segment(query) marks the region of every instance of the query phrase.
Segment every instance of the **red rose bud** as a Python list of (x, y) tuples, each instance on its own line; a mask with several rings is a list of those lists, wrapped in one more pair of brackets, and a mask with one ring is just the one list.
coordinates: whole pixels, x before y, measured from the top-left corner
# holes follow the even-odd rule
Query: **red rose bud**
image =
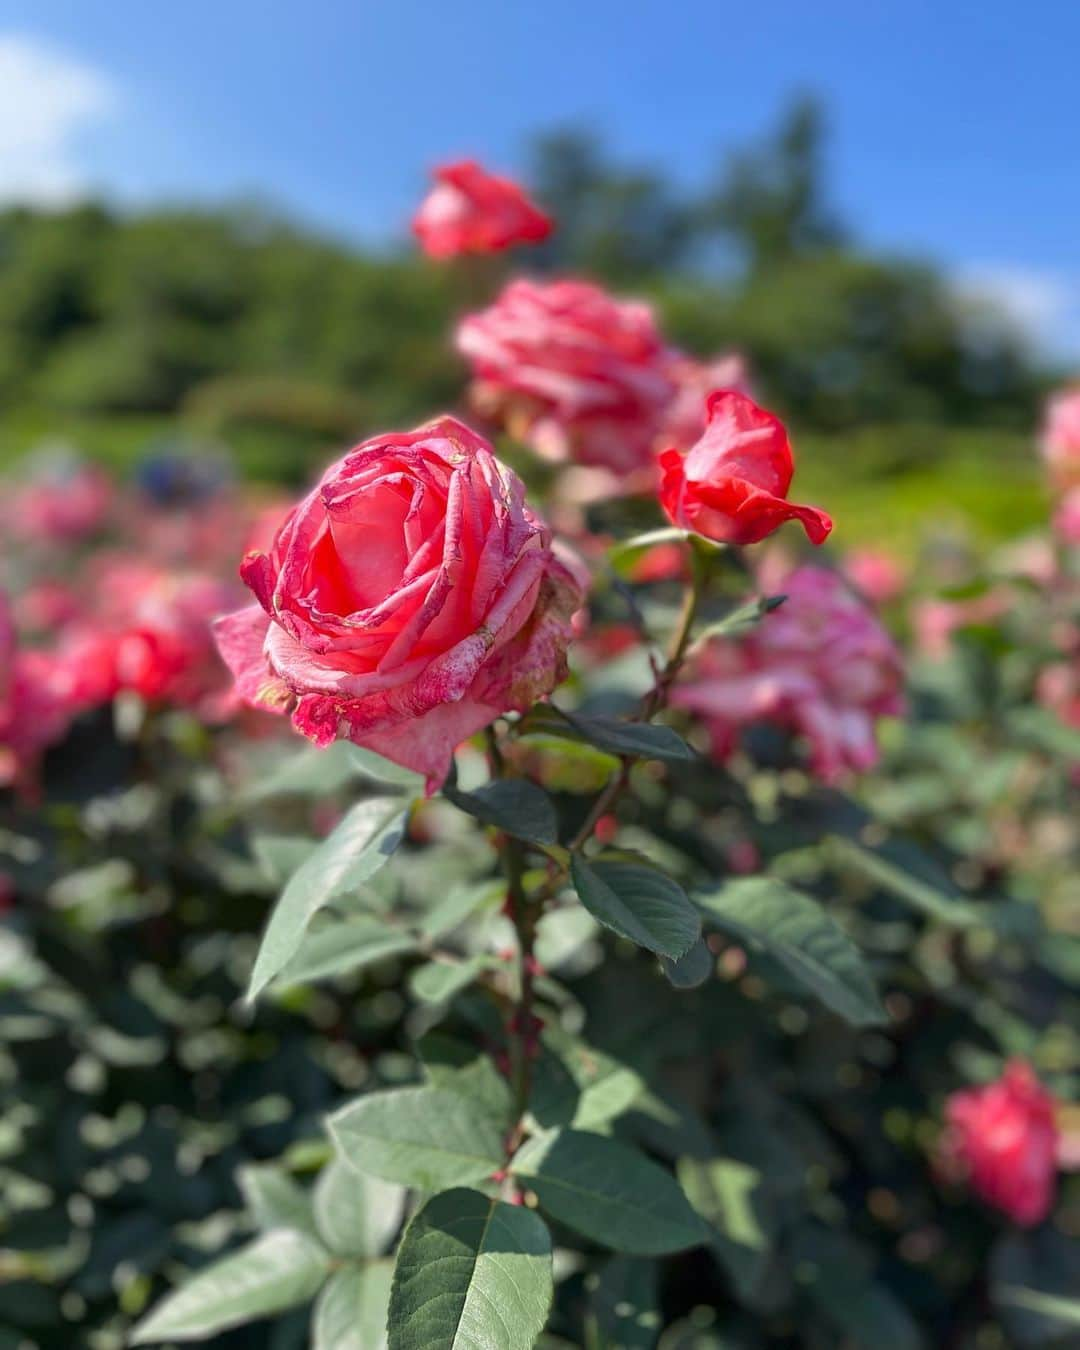
[(707, 400), (707, 426), (701, 439), (684, 455), (676, 449), (667, 449), (658, 458), (661, 472), (660, 501), (672, 523), (722, 543), (745, 545), (763, 540), (787, 520), (800, 520), (812, 543), (821, 545), (833, 527), (830, 517), (818, 508), (791, 504), (786, 499), (795, 467), (787, 433), (781, 421), (736, 389), (713, 392)]
[(259, 603), (216, 621), (218, 645), (244, 701), (278, 713), (290, 710), (295, 728), (321, 746), (345, 738), (425, 776), (432, 792), (444, 781), (456, 746), (509, 710), (524, 711), (563, 679), (571, 616), (583, 601), (579, 583), (552, 551), (550, 531), (525, 503), (524, 487), (481, 436), (446, 416), (412, 432), (379, 435), (361, 444), (328, 470), (320, 483), (283, 521), (269, 553), (248, 553), (240, 573)]
[(433, 258), (444, 259), (467, 253), (482, 254), (503, 251), (516, 243), (540, 243), (552, 233), (553, 223), (530, 199), (521, 187), (510, 180), (490, 174), (474, 161), (461, 161), (438, 167), (434, 174), (436, 184), (424, 201), (413, 219), (412, 228), (425, 252)]

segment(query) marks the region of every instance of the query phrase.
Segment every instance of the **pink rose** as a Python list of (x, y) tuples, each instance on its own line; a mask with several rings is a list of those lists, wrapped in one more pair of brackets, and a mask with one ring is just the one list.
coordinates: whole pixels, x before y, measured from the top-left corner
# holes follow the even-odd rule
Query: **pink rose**
[(113, 486), (105, 473), (97, 467), (65, 457), (48, 463), (43, 470), (16, 489), (10, 508), (9, 520), (12, 531), (22, 538), (48, 544), (67, 544), (76, 542), (99, 529), (104, 523), (114, 496)]
[(1047, 402), (1041, 438), (1041, 450), (1053, 483), (1060, 489), (1080, 485), (1080, 385), (1057, 393)]
[(291, 708), (294, 726), (321, 746), (345, 737), (427, 776), (431, 791), (446, 777), (455, 747), (508, 709), (524, 709), (563, 679), (570, 617), (582, 602), (579, 584), (552, 552), (550, 532), (525, 504), (523, 484), (494, 455), (488, 443), (460, 422), (446, 416), (414, 431), (376, 436), (351, 451), (283, 521), (270, 553), (247, 554), (240, 573), (260, 603), (217, 622), (219, 646), (245, 701), (279, 712)]
[(1080, 547), (1080, 483), (1069, 489), (1061, 498), (1053, 518), (1054, 531), (1065, 545)]
[(707, 425), (701, 438), (685, 455), (673, 447), (660, 454), (660, 503), (673, 524), (720, 542), (743, 545), (761, 541), (787, 520), (799, 520), (813, 544), (821, 544), (832, 529), (832, 520), (819, 508), (791, 504), (785, 499), (794, 473), (794, 461), (786, 431), (779, 419), (736, 390), (717, 390), (710, 395), (706, 404)]
[(947, 1169), (962, 1168), (974, 1189), (986, 1203), (1003, 1211), (1023, 1227), (1038, 1224), (1049, 1214), (1054, 1203), (1058, 1144), (1054, 1098), (1045, 1090), (1026, 1061), (1011, 1060), (1000, 1079), (988, 1085), (954, 1092), (947, 1100), (945, 1111), (947, 1126), (943, 1142), (943, 1158)]
[(571, 279), (546, 283), (518, 280), (509, 284), (489, 309), (466, 316), (456, 331), (456, 346), (473, 368), (472, 402), (483, 415), (496, 418), (548, 459), (603, 466), (619, 473), (652, 468), (652, 449), (676, 387), (667, 369), (671, 355), (662, 342), (649, 306), (638, 302), (616, 300), (595, 285)]
[(900, 562), (890, 554), (880, 549), (861, 549), (849, 553), (843, 563), (843, 571), (858, 591), (876, 605), (884, 605), (896, 599), (902, 594), (905, 582), (905, 571)]
[(58, 680), (55, 664), (48, 654), (34, 650), (20, 650), (17, 645), (14, 625), (6, 595), (0, 591), (0, 786), (32, 787), (39, 758), (47, 748), (64, 738), (74, 711), (65, 697), (62, 678)]
[(768, 615), (741, 641), (708, 643), (673, 692), (671, 701), (705, 719), (716, 755), (725, 756), (733, 747), (741, 729), (761, 720), (805, 736), (810, 745), (812, 771), (825, 782), (834, 782), (848, 771), (865, 771), (877, 762), (876, 721), (881, 717), (902, 712), (902, 668), (899, 650), (871, 611), (857, 598), (837, 573), (808, 564), (793, 571), (780, 584), (787, 601)]
[(523, 189), (511, 180), (488, 173), (477, 162), (466, 160), (438, 167), (434, 173), (436, 184), (413, 218), (412, 228), (426, 253), (433, 258), (444, 259), (467, 253), (483, 254), (501, 251), (517, 243), (544, 241), (552, 232), (553, 222), (532, 202)]

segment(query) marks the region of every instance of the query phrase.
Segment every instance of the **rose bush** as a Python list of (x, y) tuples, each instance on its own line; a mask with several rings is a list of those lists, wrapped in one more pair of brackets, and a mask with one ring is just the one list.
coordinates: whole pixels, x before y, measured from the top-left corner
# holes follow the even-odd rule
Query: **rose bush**
[(562, 679), (570, 616), (582, 600), (574, 575), (552, 553), (550, 533), (525, 503), (523, 485), (494, 455), (489, 444), (461, 423), (446, 417), (410, 433), (374, 437), (350, 452), (284, 520), (269, 554), (254, 552), (243, 561), (242, 574), (259, 604), (218, 621), (217, 640), (245, 701), (275, 711), (291, 710), (295, 727), (321, 746), (343, 737), (425, 775), (432, 789), (445, 779), (455, 746), (505, 711), (525, 709)]

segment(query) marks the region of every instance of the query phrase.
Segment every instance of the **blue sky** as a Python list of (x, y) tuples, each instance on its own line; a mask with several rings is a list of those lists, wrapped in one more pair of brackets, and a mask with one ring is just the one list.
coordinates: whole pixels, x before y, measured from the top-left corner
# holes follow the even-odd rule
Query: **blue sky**
[(835, 202), (862, 238), (878, 247), (937, 258), (958, 280), (999, 294), (1044, 342), (1080, 359), (1080, 6), (1071, 0), (990, 0), (980, 5), (959, 0), (759, 0), (754, 5), (702, 0), (219, 0), (158, 7), (141, 0), (0, 0), (0, 196), (58, 200), (97, 188), (126, 203), (257, 194), (337, 233), (376, 239), (403, 228), (432, 162), (468, 151), (507, 171), (519, 166), (531, 131), (558, 124), (583, 124), (600, 132), (619, 156), (663, 167), (688, 185), (706, 176), (727, 149), (763, 133), (793, 90), (813, 89), (824, 97), (831, 122), (829, 173)]

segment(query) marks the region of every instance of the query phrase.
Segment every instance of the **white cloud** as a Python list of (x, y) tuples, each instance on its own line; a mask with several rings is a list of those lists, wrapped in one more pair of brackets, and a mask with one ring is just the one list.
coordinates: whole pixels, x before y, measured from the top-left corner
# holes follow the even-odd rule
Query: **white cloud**
[(0, 33), (0, 199), (49, 206), (62, 205), (86, 191), (87, 181), (79, 161), (79, 141), (83, 131), (111, 115), (118, 103), (116, 88), (104, 73), (79, 59), (28, 36)]
[(954, 291), (963, 303), (990, 306), (1042, 352), (1058, 356), (1080, 357), (1080, 274), (1058, 270), (1008, 265), (980, 264), (962, 268), (954, 277)]

